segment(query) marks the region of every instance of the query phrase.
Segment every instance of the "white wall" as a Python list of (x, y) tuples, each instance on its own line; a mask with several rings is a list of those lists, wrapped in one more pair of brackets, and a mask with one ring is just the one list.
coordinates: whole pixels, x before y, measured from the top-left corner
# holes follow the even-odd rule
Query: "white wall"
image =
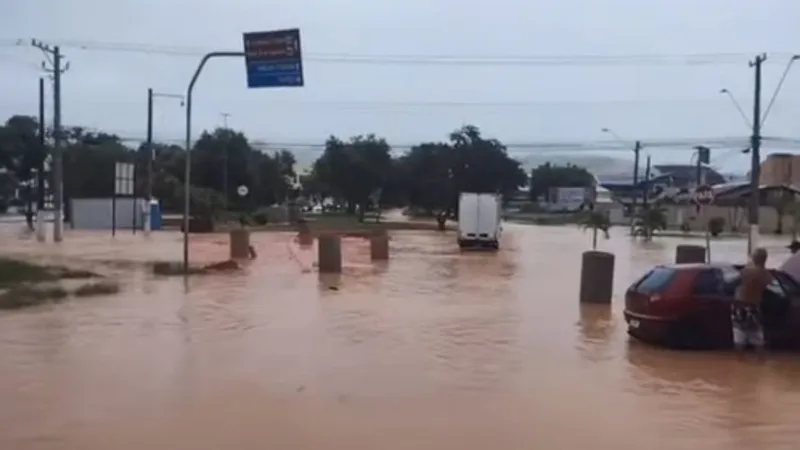
[[(111, 230), (113, 222), (112, 212), (114, 208), (112, 198), (93, 198), (89, 199), (71, 199), (70, 205), (71, 209), (72, 228), (93, 230), (106, 229)], [(128, 197), (117, 197), (116, 202), (116, 229), (121, 230), (131, 230), (134, 224), (135, 217), (135, 226), (138, 230), (143, 228), (144, 213), (143, 209), (145, 204), (144, 199), (135, 199)], [(134, 201), (136, 206), (134, 211)]]

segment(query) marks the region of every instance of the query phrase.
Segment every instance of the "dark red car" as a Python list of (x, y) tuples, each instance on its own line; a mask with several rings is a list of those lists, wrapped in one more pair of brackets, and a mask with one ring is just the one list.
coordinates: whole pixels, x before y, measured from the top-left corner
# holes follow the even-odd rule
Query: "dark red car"
[[(655, 267), (630, 286), (625, 295), (625, 317), (630, 335), (643, 341), (674, 348), (732, 348), (730, 310), (736, 288), (741, 280), (740, 273), (742, 266), (727, 264), (669, 264)], [(787, 274), (777, 270), (771, 270), (775, 280), (766, 289), (761, 307), (766, 342), (769, 348), (783, 348), (800, 349), (800, 284)]]

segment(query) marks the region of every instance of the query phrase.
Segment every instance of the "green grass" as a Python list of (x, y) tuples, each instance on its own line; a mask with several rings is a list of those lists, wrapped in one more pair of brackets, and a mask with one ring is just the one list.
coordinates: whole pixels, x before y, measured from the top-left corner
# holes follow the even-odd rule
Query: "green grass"
[(68, 297), (68, 292), (63, 288), (59, 286), (18, 285), (9, 289), (0, 295), (0, 309), (9, 310), (37, 306), (50, 303), (57, 303)]
[(18, 260), (4, 258), (0, 258), (0, 287), (9, 287), (19, 283), (52, 281), (57, 279), (57, 277), (50, 268)]
[(43, 282), (56, 281), (60, 279), (80, 279), (97, 277), (97, 274), (83, 270), (76, 270), (60, 267), (39, 265), (25, 261), (15, 259), (0, 257), (0, 288), (14, 287), (14, 286), (25, 283), (39, 283)]
[[(155, 275), (168, 276), (180, 276), (185, 274), (183, 263), (179, 262), (154, 262), (152, 265), (153, 272)], [(188, 275), (194, 275), (207, 273), (202, 268), (189, 266)]]
[(115, 294), (119, 292), (120, 288), (117, 283), (109, 281), (102, 281), (98, 282), (95, 282), (84, 284), (72, 292), (77, 297), (83, 297)]

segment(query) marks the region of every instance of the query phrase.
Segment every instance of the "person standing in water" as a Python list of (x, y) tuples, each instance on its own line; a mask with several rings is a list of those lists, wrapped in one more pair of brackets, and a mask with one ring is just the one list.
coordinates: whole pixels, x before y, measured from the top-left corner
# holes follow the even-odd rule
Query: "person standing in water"
[(735, 293), (735, 297), (731, 309), (732, 332), (734, 345), (737, 350), (742, 350), (750, 343), (757, 351), (762, 352), (765, 346), (765, 342), (760, 309), (765, 289), (772, 280), (772, 276), (766, 268), (767, 253), (765, 249), (759, 248), (753, 252), (750, 262), (741, 270), (741, 283)]

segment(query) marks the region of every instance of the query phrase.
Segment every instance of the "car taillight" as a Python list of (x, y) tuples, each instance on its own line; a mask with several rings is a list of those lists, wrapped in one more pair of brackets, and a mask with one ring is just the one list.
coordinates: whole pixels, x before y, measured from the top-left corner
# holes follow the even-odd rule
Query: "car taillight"
[(659, 294), (655, 294), (650, 296), (650, 302), (654, 302), (661, 301), (662, 299), (662, 298)]

